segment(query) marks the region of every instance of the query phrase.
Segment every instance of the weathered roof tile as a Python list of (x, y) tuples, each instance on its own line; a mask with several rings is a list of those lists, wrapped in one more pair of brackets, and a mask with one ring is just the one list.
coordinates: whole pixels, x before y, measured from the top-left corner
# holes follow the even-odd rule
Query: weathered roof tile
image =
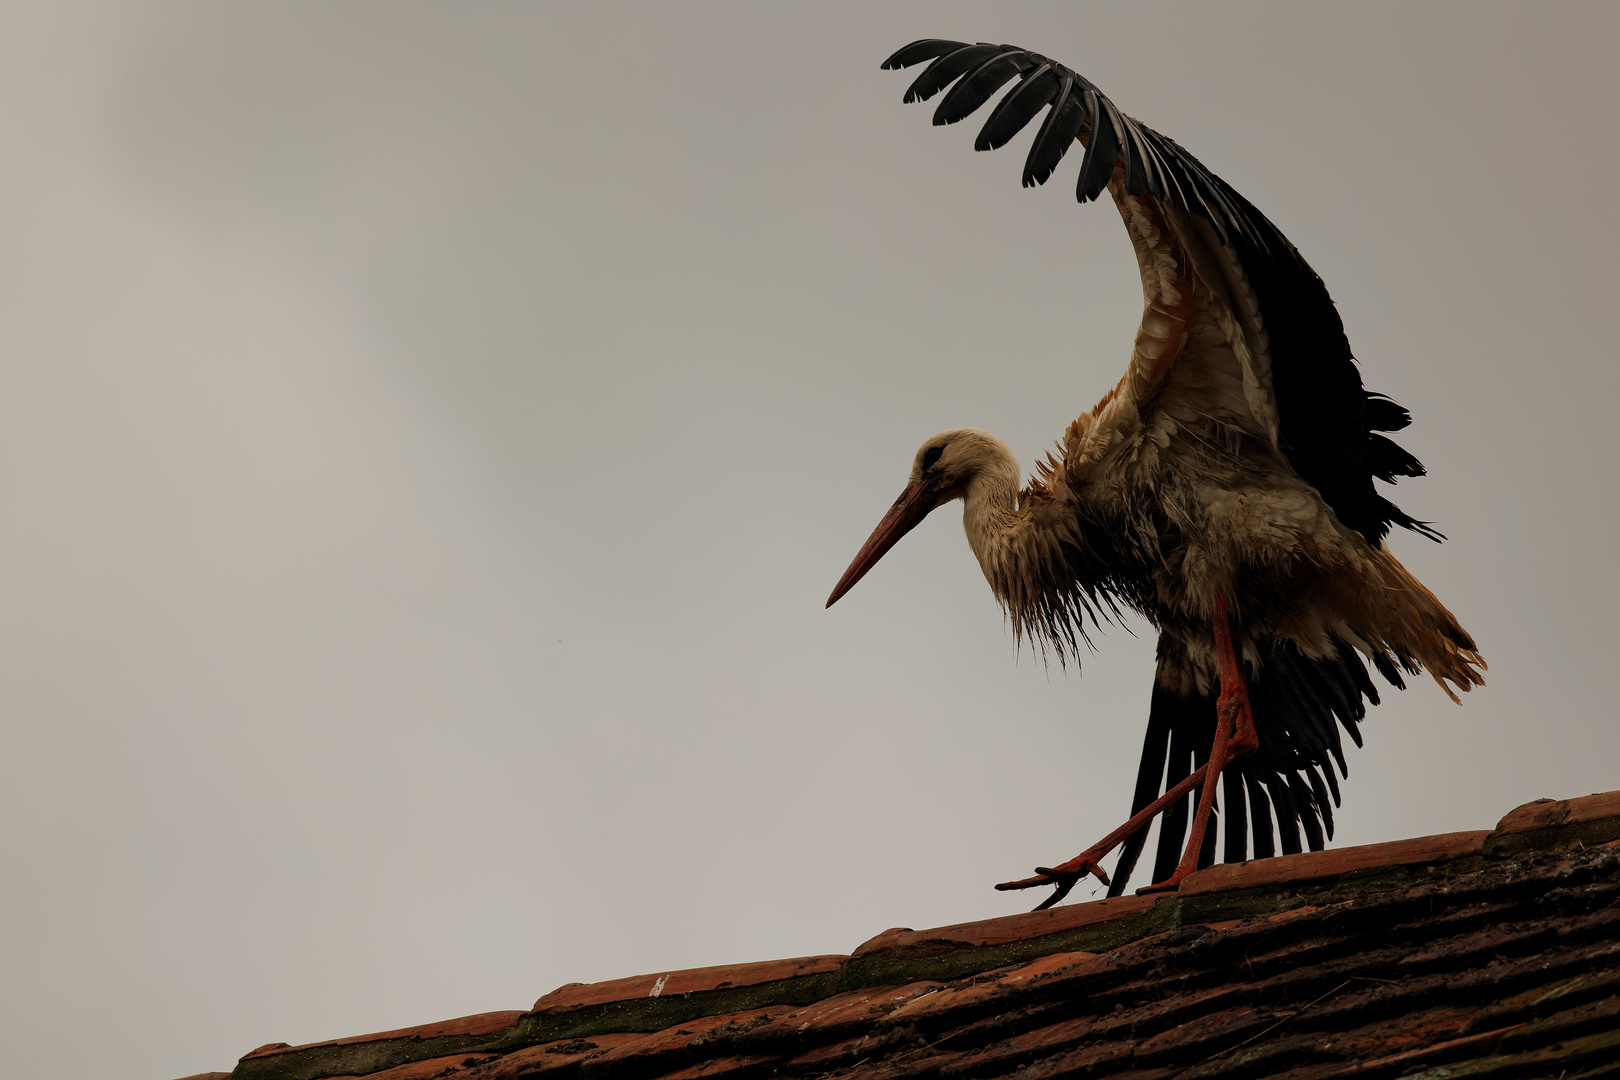
[(520, 1077), (546, 1076), (548, 1080), (564, 1080), (579, 1073), (582, 1061), (591, 1056), (604, 1054), (623, 1044), (639, 1040), (642, 1035), (621, 1033), (548, 1042), (516, 1050), (469, 1071), (465, 1080), (516, 1080)]
[(1609, 818), (1620, 817), (1620, 790), (1564, 800), (1539, 799), (1516, 808), (1501, 819), (1494, 831), (1499, 834), (1509, 834)]
[(655, 998), (737, 987), (747, 987), (804, 976), (836, 972), (846, 958), (840, 954), (717, 966), (638, 976), (588, 984), (568, 984), (541, 997), (534, 1004), (534, 1012), (557, 1013), (590, 1005), (640, 998)]
[[(699, 1018), (642, 1037), (621, 1042), (602, 1052), (585, 1057), (581, 1062), (581, 1075), (587, 1077), (633, 1075), (656, 1075), (720, 1056), (728, 1051), (727, 1043), (737, 1034), (770, 1022), (790, 1010), (785, 1005), (751, 1012)], [(717, 1044), (721, 1044), (717, 1053), (710, 1050)]]
[(1107, 899), (920, 931), (901, 928), (888, 930), (856, 948), (851, 957), (864, 957), (874, 953), (907, 954), (920, 957), (963, 948), (997, 945), (1043, 937), (1086, 926), (1152, 911), (1158, 902), (1155, 896), (1128, 896)]
[(510, 1028), (525, 1014), (520, 1011), (509, 1010), (476, 1014), (445, 1021), (365, 1035), (347, 1037), (296, 1046), (280, 1043), (267, 1044), (248, 1053), (243, 1059), (271, 1056), (321, 1047), (378, 1042), (398, 1039), (421, 1040), (460, 1036), (478, 1036), (492, 1034)]
[(734, 1055), (729, 1057), (711, 1060), (666, 1075), (662, 1080), (707, 1080), (723, 1076), (730, 1080), (741, 1080), (748, 1076), (768, 1074), (770, 1067), (781, 1059), (769, 1056)]
[(881, 987), (839, 994), (810, 1006), (788, 1012), (770, 1023), (749, 1032), (738, 1041), (744, 1046), (774, 1043), (817, 1042), (835, 1038), (845, 1032), (870, 1027), (875, 1022), (942, 988), (940, 983), (920, 982), (901, 987)]
[(1442, 862), (1482, 854), (1489, 830), (1435, 835), (1394, 842), (1309, 852), (1289, 857), (1261, 859), (1216, 865), (1190, 875), (1178, 891), (1178, 895), (1188, 896), (1335, 877), (1356, 872), (1416, 864)]
[(1079, 974), (1081, 966), (1095, 962), (1098, 954), (1082, 952), (1066, 952), (1053, 954), (1006, 970), (993, 972), (942, 988), (937, 992), (917, 998), (889, 1014), (884, 1020), (891, 1024), (909, 1023), (927, 1029), (949, 1020), (958, 1022), (994, 1009), (1030, 984), (1050, 976)]
[[(475, 1055), (457, 1054), (448, 1056), (403, 1064), (383, 1071), (366, 1074), (366, 1080), (437, 1080), (441, 1078), (465, 1076), (466, 1072), (473, 1067), (495, 1059), (499, 1055)], [(332, 1080), (358, 1080), (354, 1075), (330, 1078)]]

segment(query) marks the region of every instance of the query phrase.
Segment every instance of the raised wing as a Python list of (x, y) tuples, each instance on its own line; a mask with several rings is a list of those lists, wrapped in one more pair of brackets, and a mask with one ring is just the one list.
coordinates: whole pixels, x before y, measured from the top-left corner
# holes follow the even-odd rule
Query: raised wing
[(936, 126), (960, 122), (1012, 81), (980, 132), (974, 148), (989, 151), (1003, 145), (1046, 110), (1024, 165), (1023, 186), (1043, 185), (1076, 140), (1085, 147), (1075, 194), (1083, 204), (1110, 190), (1131, 235), (1143, 276), (1145, 311), (1122, 392), (1140, 407), (1177, 389), (1183, 406), (1236, 417), (1280, 447), (1297, 473), (1317, 489), (1342, 522), (1378, 545), (1394, 524), (1439, 538), (1376, 491), (1372, 480), (1423, 475), (1422, 464), (1380, 432), (1398, 431), (1411, 421), (1406, 409), (1364, 388), (1336, 309), (1320, 278), (1273, 223), (1177, 143), (1124, 114), (1086, 78), (1045, 56), (1013, 46), (924, 39), (898, 50), (882, 66), (892, 70), (932, 61), (906, 90), (906, 103), (944, 94), (933, 113)]

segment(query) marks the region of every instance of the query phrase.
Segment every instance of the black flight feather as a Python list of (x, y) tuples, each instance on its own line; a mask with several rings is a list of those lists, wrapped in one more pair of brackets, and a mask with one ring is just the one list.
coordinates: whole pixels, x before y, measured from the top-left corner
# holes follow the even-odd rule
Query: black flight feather
[(1285, 774), (1286, 782), (1298, 812), (1298, 820), (1305, 837), (1309, 850), (1316, 851), (1322, 850), (1325, 845), (1323, 826), (1312, 789), (1297, 771)]
[(996, 149), (1006, 144), (1032, 120), (1034, 116), (1050, 102), (1058, 87), (1060, 80), (1054, 73), (1050, 62), (1043, 62), (1037, 69), (1027, 75), (1013, 90), (1009, 92), (992, 112), (975, 142), (975, 150), (984, 151)]
[(984, 44), (963, 47), (938, 58), (924, 70), (910, 86), (903, 98), (904, 103), (927, 100), (963, 74), (1000, 50), (1000, 46)]
[[(1179, 862), (1189, 823), (1189, 802), (1196, 797), (1196, 792), (1176, 801), (1161, 816), (1153, 879), (1159, 881), (1169, 876)], [(1195, 767), (1193, 761), (1201, 745), (1206, 756), (1213, 736), (1213, 723), (1208, 731), (1203, 730), (1204, 725), (1182, 725), (1173, 730), (1165, 779), (1166, 791), (1189, 776)], [(1208, 718), (1213, 721), (1213, 709)]]
[(1082, 203), (1096, 199), (1106, 188), (1118, 156), (1119, 142), (1115, 119), (1109, 101), (1099, 92), (1093, 89), (1086, 92), (1091, 130), (1077, 182), (1077, 199)]
[(1245, 860), (1248, 830), (1244, 781), (1240, 771), (1234, 769), (1222, 771), (1222, 792), (1227, 813), (1223, 857), (1224, 862), (1240, 862)]
[(1026, 161), (1022, 183), (1026, 187), (1044, 184), (1073, 143), (1085, 118), (1081, 97), (1076, 89), (1074, 76), (1068, 73), (1061, 81), (1053, 99), (1051, 110), (1032, 144)]
[[(1261, 665), (1249, 673), (1249, 691), (1262, 746), (1258, 753), (1231, 765), (1221, 790), (1225, 821), (1221, 858), (1227, 861), (1255, 858), (1319, 848), (1335, 833), (1334, 808), (1342, 802), (1337, 775), (1347, 775), (1341, 732), (1360, 744), (1359, 724), (1378, 694), (1358, 653), (1336, 636), (1334, 656), (1308, 658), (1292, 643), (1264, 637), (1256, 642)], [(1182, 696), (1167, 690), (1155, 680), (1131, 812), (1136, 814), (1206, 759), (1215, 728), (1215, 694)], [(1188, 796), (1160, 818), (1153, 880), (1169, 875), (1180, 860), (1194, 800)], [(1146, 844), (1148, 829), (1127, 840), (1113, 869), (1109, 895), (1122, 895)]]
[(1335, 774), (1335, 770), (1331, 767), (1323, 767), (1322, 772), (1329, 790), (1333, 807), (1338, 807), (1342, 805), (1341, 795)]
[(1410, 424), (1412, 419), (1410, 413), (1397, 403), (1381, 394), (1369, 393), (1363, 417), (1366, 426), (1372, 431), (1395, 432), (1402, 430)]
[(1248, 768), (1243, 768), (1238, 771), (1243, 777), (1249, 795), (1251, 826), (1253, 842), (1253, 858), (1268, 858), (1275, 855), (1275, 847), (1272, 826), (1272, 807), (1263, 786)]
[(1027, 53), (1021, 50), (1012, 50), (994, 55), (967, 74), (941, 99), (933, 118), (934, 126), (954, 124), (974, 112), (1009, 80), (1035, 66)]
[(1273, 804), (1277, 823), (1279, 844), (1284, 854), (1299, 854), (1304, 850), (1301, 843), (1299, 827), (1300, 811), (1294, 800), (1288, 784), (1273, 770), (1261, 767), (1259, 771)]
[(1158, 178), (1145, 144), (1140, 126), (1128, 120), (1123, 126), (1127, 137), (1122, 143), (1125, 188), (1128, 194), (1158, 198), (1163, 197), (1163, 186)]
[[(1317, 813), (1320, 818), (1327, 839), (1332, 839), (1334, 832), (1333, 803), (1320, 772), (1315, 765), (1307, 765), (1302, 771), (1311, 788)], [(1331, 776), (1331, 766), (1326, 770)]]
[(1369, 434), (1363, 464), (1372, 475), (1389, 483), (1394, 483), (1398, 477), (1418, 477), (1426, 474), (1426, 469), (1413, 455), (1383, 434)]
[(1218, 836), (1220, 832), (1221, 812), (1218, 795), (1212, 805), (1206, 829), (1202, 837), (1196, 866), (1201, 869), (1214, 864)]
[(968, 43), (943, 39), (920, 39), (899, 49), (881, 64), (881, 70), (899, 70), (927, 60), (931, 60), (963, 47)]
[[(1200, 730), (1206, 725), (1213, 731), (1215, 719), (1213, 698), (1206, 699), (1183, 697), (1165, 690), (1155, 682), (1150, 703), (1149, 717), (1131, 810), (1132, 816), (1142, 811), (1159, 796), (1169, 754), (1172, 733), (1180, 727), (1192, 726)], [(1146, 843), (1149, 829), (1144, 828), (1124, 842), (1113, 872), (1109, 895), (1117, 896), (1121, 894)]]

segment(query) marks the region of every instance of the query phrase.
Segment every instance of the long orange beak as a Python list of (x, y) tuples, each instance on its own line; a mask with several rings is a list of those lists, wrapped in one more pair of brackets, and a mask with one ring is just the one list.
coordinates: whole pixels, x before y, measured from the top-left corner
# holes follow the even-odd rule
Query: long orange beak
[(926, 517), (939, 501), (937, 495), (927, 491), (920, 482), (909, 485), (895, 501), (856, 556), (832, 592), (826, 604), (829, 608), (846, 593), (905, 535)]

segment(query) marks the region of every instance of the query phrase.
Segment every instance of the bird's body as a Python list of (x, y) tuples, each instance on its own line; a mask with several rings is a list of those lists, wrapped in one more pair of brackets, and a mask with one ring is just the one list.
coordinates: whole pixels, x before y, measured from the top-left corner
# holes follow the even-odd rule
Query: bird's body
[[(932, 508), (961, 497), (968, 541), (1016, 633), (1066, 661), (1076, 657), (1096, 619), (1129, 610), (1147, 619), (1160, 633), (1156, 687), (1134, 809), (1142, 811), (1211, 758), (1220, 773), (1224, 733), (1234, 724), (1241, 740), (1251, 699), (1258, 752), (1225, 768), (1227, 858), (1243, 858), (1250, 833), (1256, 856), (1273, 854), (1270, 816), (1276, 818), (1284, 851), (1323, 844), (1344, 766), (1338, 727), (1360, 742), (1356, 726), (1377, 695), (1358, 654), (1398, 687), (1401, 673), (1426, 669), (1451, 695), (1481, 683), (1482, 660), (1456, 618), (1391, 555), (1384, 541), (1391, 524), (1435, 534), (1387, 502), (1372, 482), (1423, 474), (1418, 462), (1380, 433), (1406, 426), (1406, 410), (1363, 389), (1339, 318), (1320, 280), (1273, 224), (1177, 145), (1118, 112), (1101, 92), (1061, 64), (1016, 48), (928, 40), (901, 49), (885, 67), (934, 60), (907, 95), (925, 98), (960, 79), (941, 102), (935, 123), (954, 123), (1018, 75), (979, 138), (979, 149), (998, 147), (1050, 103), (1026, 167), (1025, 185), (1043, 182), (1076, 138), (1087, 147), (1077, 190), (1082, 201), (1109, 192), (1125, 222), (1141, 272), (1145, 309), (1124, 378), (1070, 426), (1033, 479), (1020, 488), (1020, 464), (1003, 442), (973, 428), (943, 432), (919, 448), (908, 487), (840, 582), (829, 606)], [(1187, 824), (1185, 798), (1171, 801), (1155, 877), (1164, 877)], [(1197, 824), (1184, 867), (1213, 859), (1214, 833)], [(1118, 892), (1146, 836), (1142, 824), (1129, 834), (1114, 878)], [(1054, 882), (1064, 894), (1076, 875), (1049, 871), (1020, 885)]]

